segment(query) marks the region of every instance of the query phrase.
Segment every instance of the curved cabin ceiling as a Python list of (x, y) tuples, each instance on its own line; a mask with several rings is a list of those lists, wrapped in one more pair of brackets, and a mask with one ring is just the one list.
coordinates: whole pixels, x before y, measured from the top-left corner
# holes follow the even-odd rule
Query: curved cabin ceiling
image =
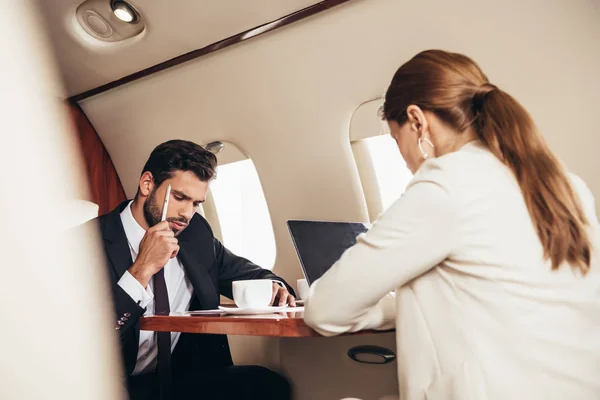
[(233, 35), (288, 15), (319, 2), (314, 0), (229, 0), (225, 1), (203, 0), (134, 0), (130, 1), (142, 16), (147, 28), (139, 35), (121, 42), (106, 43), (92, 38), (82, 31), (75, 19), (76, 9), (84, 0), (45, 0), (40, 2), (54, 46), (68, 96), (83, 92), (147, 68), (151, 66), (227, 38)]

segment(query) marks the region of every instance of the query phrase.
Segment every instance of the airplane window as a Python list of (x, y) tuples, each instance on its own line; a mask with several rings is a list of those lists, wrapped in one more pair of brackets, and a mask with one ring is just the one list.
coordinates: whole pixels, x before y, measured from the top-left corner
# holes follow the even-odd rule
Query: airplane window
[(404, 192), (413, 175), (406, 166), (394, 139), (391, 137), (388, 124), (380, 119), (380, 111), (383, 101), (381, 97), (360, 104), (352, 115), (349, 131), (350, 141), (362, 187), (369, 218), (371, 222), (375, 221), (379, 215), (392, 205)]
[(266, 269), (272, 269), (275, 263), (276, 251), (275, 240), (268, 208), (256, 169), (251, 159), (246, 159), (221, 165), (217, 169), (217, 177), (211, 183), (210, 188), (214, 202), (224, 245), (235, 254), (244, 257)]
[(393, 138), (388, 134), (384, 134), (364, 139), (371, 161), (374, 171), (381, 201), (382, 211), (384, 211), (401, 196), (412, 178), (412, 174), (406, 165)]

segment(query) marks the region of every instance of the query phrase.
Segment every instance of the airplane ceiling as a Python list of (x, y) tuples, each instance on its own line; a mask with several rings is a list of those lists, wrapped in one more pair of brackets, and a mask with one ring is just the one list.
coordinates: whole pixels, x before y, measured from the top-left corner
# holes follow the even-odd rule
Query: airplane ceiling
[(231, 0), (220, 2), (209, 0), (179, 0), (175, 2), (160, 0), (135, 0), (129, 1), (141, 14), (146, 26), (145, 32), (135, 37), (119, 42), (106, 43), (92, 38), (81, 29), (75, 17), (75, 13), (82, 0), (45, 0), (40, 2), (50, 35), (50, 39), (54, 43), (58, 65), (62, 73), (67, 96), (71, 96), (94, 88), (178, 56), (222, 40), (231, 36), (290, 14), (320, 2), (313, 0), (253, 0)]

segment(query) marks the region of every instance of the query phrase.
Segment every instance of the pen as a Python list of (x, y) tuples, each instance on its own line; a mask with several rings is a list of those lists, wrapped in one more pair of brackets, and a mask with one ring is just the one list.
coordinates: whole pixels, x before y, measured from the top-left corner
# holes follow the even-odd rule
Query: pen
[(171, 186), (170, 183), (167, 187), (166, 193), (164, 201), (164, 205), (163, 208), (161, 221), (165, 221), (166, 220), (167, 212), (169, 201), (171, 189)]

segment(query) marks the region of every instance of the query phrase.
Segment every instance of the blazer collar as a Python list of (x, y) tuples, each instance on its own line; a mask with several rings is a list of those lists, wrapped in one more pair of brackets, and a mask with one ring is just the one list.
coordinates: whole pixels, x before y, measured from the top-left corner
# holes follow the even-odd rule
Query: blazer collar
[(194, 288), (194, 293), (200, 305), (201, 309), (213, 309), (218, 307), (219, 303), (219, 296), (218, 289), (215, 285), (208, 271), (212, 267), (204, 255), (213, 253), (213, 236), (206, 231), (199, 229), (202, 225), (201, 218), (196, 214), (190, 221), (189, 226), (182, 232), (178, 238), (180, 248), (178, 256)]
[(126, 208), (131, 200), (126, 200), (106, 216), (103, 228), (103, 239), (105, 243), (105, 249), (119, 279), (133, 263), (127, 239), (120, 216), (121, 212)]
[(134, 217), (131, 210), (131, 206), (132, 202), (130, 202), (123, 210), (120, 214), (120, 219), (123, 226), (126, 237), (131, 249), (135, 255), (139, 254), (139, 246), (146, 232), (139, 224)]

